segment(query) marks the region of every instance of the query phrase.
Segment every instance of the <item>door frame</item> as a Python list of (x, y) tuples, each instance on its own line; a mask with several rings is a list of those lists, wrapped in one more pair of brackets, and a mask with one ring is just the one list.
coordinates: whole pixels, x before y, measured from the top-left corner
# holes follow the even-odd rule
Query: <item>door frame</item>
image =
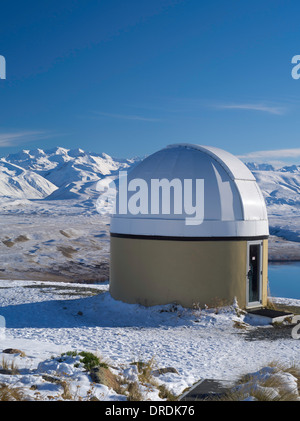
[[(247, 251), (246, 272), (246, 308), (251, 308), (262, 307), (262, 290), (263, 278), (262, 274), (263, 266), (262, 262), (263, 256), (263, 241), (261, 240), (250, 240), (252, 241), (247, 241)], [(249, 280), (248, 273), (250, 269), (249, 261), (250, 255), (250, 246), (252, 245), (258, 245), (260, 246), (259, 251), (259, 285), (258, 289), (259, 295), (259, 301), (249, 302)]]

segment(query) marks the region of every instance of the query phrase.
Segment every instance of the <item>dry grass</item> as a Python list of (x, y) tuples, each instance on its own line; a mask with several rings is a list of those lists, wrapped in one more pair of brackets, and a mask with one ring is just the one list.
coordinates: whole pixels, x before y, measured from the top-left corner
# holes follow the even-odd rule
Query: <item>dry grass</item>
[(273, 299), (269, 296), (267, 300), (267, 303), (266, 308), (273, 310), (278, 310), (276, 303), (274, 303)]
[(141, 401), (143, 400), (143, 396), (140, 390), (139, 383), (137, 382), (130, 382), (127, 387), (127, 400), (130, 401)]
[(137, 366), (139, 373), (138, 378), (139, 376), (139, 381), (142, 383), (148, 383), (153, 384), (153, 381), (152, 372), (155, 366), (155, 360), (153, 356), (148, 362), (144, 363), (137, 362)]
[(159, 396), (161, 399), (165, 399), (167, 401), (176, 401), (177, 399), (177, 397), (164, 385), (158, 385), (157, 387), (159, 391)]
[(74, 400), (74, 396), (71, 393), (70, 388), (70, 384), (66, 381), (62, 380), (60, 383), (63, 389), (63, 394), (62, 392), (61, 397), (65, 400)]
[[(230, 390), (220, 398), (217, 400), (228, 401), (237, 401), (244, 400), (248, 397), (251, 397), (258, 401), (298, 401), (300, 393), (300, 367), (294, 364), (290, 365), (286, 365), (276, 362), (271, 362), (268, 366), (274, 369), (273, 375), (271, 375), (259, 380), (255, 377), (249, 374), (242, 376), (237, 383), (237, 386)], [(280, 376), (276, 376), (276, 374), (289, 373), (297, 379), (298, 390), (296, 391), (286, 390)]]
[(239, 329), (247, 329), (248, 327), (249, 326), (245, 323), (244, 322), (235, 320), (233, 323), (233, 327)]
[(159, 382), (153, 377), (152, 373), (155, 368), (157, 368), (154, 356), (147, 362), (137, 362), (131, 363), (137, 366), (138, 370), (138, 376), (139, 382), (143, 385), (149, 385), (157, 389), (159, 393), (159, 397), (168, 401), (172, 401), (176, 400), (176, 396), (164, 385), (159, 384)]
[(7, 385), (1, 384), (0, 387), (0, 401), (21, 401), (25, 400), (24, 395), (21, 389), (16, 387), (12, 387)]
[(6, 371), (10, 374), (14, 375), (19, 373), (18, 368), (14, 361), (15, 360), (9, 361), (11, 362), (7, 361), (4, 357), (2, 357), (1, 368), (1, 370)]
[(269, 364), (270, 367), (274, 367), (277, 371), (278, 372), (282, 371), (280, 372), (288, 373), (294, 376), (297, 380), (298, 388), (298, 392), (300, 396), (300, 366), (295, 363), (293, 363), (289, 365), (284, 364), (277, 361), (274, 361)]

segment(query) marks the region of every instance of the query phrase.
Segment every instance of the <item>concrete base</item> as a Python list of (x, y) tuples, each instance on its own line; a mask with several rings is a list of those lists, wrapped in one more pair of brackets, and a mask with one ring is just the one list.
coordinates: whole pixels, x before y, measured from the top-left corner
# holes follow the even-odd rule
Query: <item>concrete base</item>
[(281, 311), (263, 308), (260, 308), (256, 309), (248, 310), (245, 318), (246, 323), (247, 321), (246, 319), (248, 319), (250, 323), (253, 322), (256, 324), (260, 324), (265, 325), (272, 324), (276, 322), (279, 323), (290, 317), (293, 317), (294, 314), (292, 313)]

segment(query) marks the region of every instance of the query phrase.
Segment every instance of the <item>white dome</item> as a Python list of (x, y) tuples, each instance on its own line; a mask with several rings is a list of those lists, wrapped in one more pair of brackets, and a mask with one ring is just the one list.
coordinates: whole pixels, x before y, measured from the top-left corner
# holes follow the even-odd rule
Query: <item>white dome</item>
[[(129, 211), (121, 213), (117, 205), (117, 213), (111, 218), (111, 233), (138, 236), (190, 237), (190, 239), (197, 237), (256, 237), (269, 236), (267, 214), (264, 199), (253, 175), (244, 163), (230, 153), (215, 147), (186, 144), (178, 144), (169, 146), (149, 156), (129, 172), (126, 181), (128, 186), (132, 180), (144, 180), (145, 185), (149, 186), (146, 203), (141, 208), (141, 212), (133, 214)], [(170, 189), (170, 211), (166, 213), (160, 207), (159, 211), (151, 212), (154, 198), (151, 194), (151, 181), (163, 179), (169, 181), (174, 180), (182, 186), (182, 197), (175, 196), (174, 190)], [(199, 211), (199, 215), (193, 217), (190, 206), (187, 211), (185, 204), (185, 187), (187, 192), (188, 182), (192, 189), (192, 199), (189, 204)], [(128, 202), (138, 191), (131, 188), (127, 193)], [(177, 205), (181, 205), (182, 213), (178, 212), (175, 203), (177, 199)], [(197, 186), (198, 190), (196, 190), (196, 180), (201, 180)], [(198, 188), (202, 187), (202, 197)], [(116, 202), (119, 203), (120, 192)], [(146, 204), (149, 211), (145, 211)], [(200, 198), (202, 210), (200, 208)]]

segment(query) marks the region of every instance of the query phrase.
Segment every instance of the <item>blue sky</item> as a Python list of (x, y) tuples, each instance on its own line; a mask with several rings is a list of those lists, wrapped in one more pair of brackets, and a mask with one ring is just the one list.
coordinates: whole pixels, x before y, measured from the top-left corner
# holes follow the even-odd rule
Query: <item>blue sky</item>
[(117, 157), (126, 157), (149, 154), (171, 143), (183, 142), (217, 146), (250, 160), (300, 162), (300, 81), (291, 77), (292, 57), (300, 53), (300, 3), (296, 1), (178, 0), (60, 0), (26, 1), (2, 0), (0, 4), (0, 54), (6, 58), (7, 78), (0, 81), (0, 156), (23, 149), (50, 148), (58, 145), (68, 148), (81, 148), (87, 151), (104, 152)]

